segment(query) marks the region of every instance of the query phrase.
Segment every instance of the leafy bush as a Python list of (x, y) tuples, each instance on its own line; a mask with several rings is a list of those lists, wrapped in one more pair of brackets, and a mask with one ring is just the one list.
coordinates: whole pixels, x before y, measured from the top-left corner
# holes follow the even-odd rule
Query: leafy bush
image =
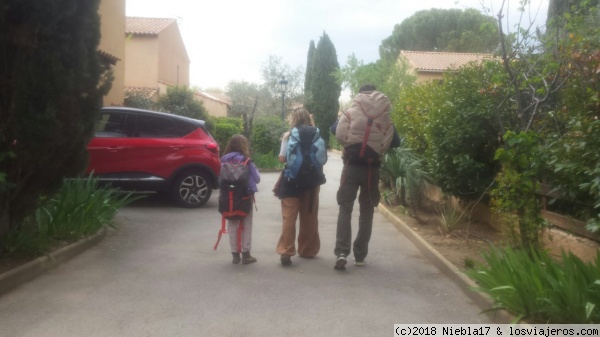
[(539, 234), (545, 222), (540, 213), (541, 207), (537, 193), (539, 188), (540, 170), (543, 160), (537, 135), (531, 132), (522, 132), (518, 134), (509, 131), (503, 136), (507, 147), (498, 149), (495, 158), (499, 160), (502, 165), (502, 169), (496, 178), (496, 185), (491, 192), (492, 199), (491, 204), (493, 213), (499, 215), (499, 219), (504, 227), (513, 239), (513, 244), (527, 249), (537, 247), (539, 243)]
[(150, 110), (155, 109), (155, 104), (148, 96), (143, 93), (137, 92), (131, 92), (126, 95), (124, 101), (124, 105), (128, 107)]
[(565, 24), (570, 37), (557, 40), (560, 44), (560, 57), (564, 60), (566, 77), (555, 109), (552, 113), (552, 121), (564, 121), (564, 128), (551, 139), (551, 148), (552, 158), (550, 163), (556, 174), (553, 185), (560, 188), (564, 198), (572, 202), (574, 212), (580, 220), (586, 221), (588, 230), (595, 232), (600, 231), (600, 155), (600, 145), (600, 83), (597, 72), (600, 65), (600, 38), (600, 24), (598, 24), (600, 16), (600, 8), (590, 3), (581, 2), (579, 7), (573, 7), (574, 13)]
[(8, 255), (15, 255), (34, 256), (47, 252), (52, 245), (58, 241), (65, 241), (70, 242), (95, 233), (105, 225), (112, 226), (114, 218), (119, 209), (140, 197), (121, 193), (117, 190), (109, 187), (99, 187), (97, 180), (91, 177), (83, 179), (69, 180), (65, 181), (58, 193), (44, 202), (43, 206), (37, 209), (33, 214), (26, 218), (23, 224), (11, 232), (3, 242), (4, 251), (2, 253)]
[(441, 105), (442, 94), (440, 85), (436, 83), (427, 82), (425, 83), (408, 87), (403, 90), (401, 99), (394, 105), (394, 109), (391, 116), (395, 126), (404, 143), (420, 155), (424, 156), (429, 146), (429, 112)]
[(278, 154), (280, 149), (281, 139), (282, 134), (289, 129), (288, 125), (280, 119), (276, 117), (262, 117), (254, 120), (251, 137), (251, 141), (252, 151), (255, 153), (265, 154), (272, 153)]
[(483, 254), (488, 266), (479, 266), (474, 270), (469, 270), (465, 272), (481, 286), (475, 290), (491, 295), (497, 309), (505, 309), (532, 323), (561, 324), (595, 324), (600, 323), (600, 251), (593, 263), (584, 263), (576, 256), (571, 253), (567, 254), (562, 252), (562, 263), (555, 262), (547, 253), (533, 250), (529, 253), (524, 250), (504, 250), (494, 249), (489, 253)]
[(467, 66), (446, 76), (440, 92), (441, 98), (434, 98), (437, 103), (429, 112), (428, 149), (428, 162), (434, 181), (446, 193), (466, 199), (476, 199), (484, 192), (494, 179), (500, 167), (494, 156), (500, 140), (499, 136), (502, 132), (498, 122), (499, 114), (504, 113), (499, 109), (501, 98), (497, 95), (495, 87), (490, 87), (491, 78), (501, 72), (501, 65), (494, 62), (487, 62), (480, 66)]
[(204, 107), (202, 103), (194, 98), (194, 91), (184, 86), (169, 86), (165, 95), (160, 96), (155, 106), (160, 111), (197, 119), (204, 120), (208, 129), (211, 131), (213, 130), (212, 120), (208, 118), (209, 116), (207, 111)]
[(238, 134), (242, 134), (243, 130), (242, 124), (242, 120), (240, 118), (222, 117), (213, 118), (214, 125), (214, 129), (211, 133), (213, 137), (219, 145), (221, 152), (225, 150), (226, 145), (232, 136)]

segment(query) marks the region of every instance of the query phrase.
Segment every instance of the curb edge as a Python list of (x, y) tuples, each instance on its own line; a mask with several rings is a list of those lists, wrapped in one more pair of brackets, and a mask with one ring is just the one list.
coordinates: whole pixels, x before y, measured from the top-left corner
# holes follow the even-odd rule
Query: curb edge
[(57, 250), (44, 256), (40, 257), (4, 273), (0, 274), (0, 296), (19, 286), (32, 280), (49, 270), (78, 255), (98, 243), (106, 236), (107, 228), (103, 228), (94, 234)]
[(410, 227), (394, 214), (384, 205), (380, 203), (377, 208), (384, 217), (389, 221), (417, 247), (436, 267), (450, 278), (453, 282), (457, 284), (464, 293), (483, 310), (486, 315), (491, 318), (493, 323), (502, 324), (509, 324), (513, 322), (515, 318), (509, 313), (504, 310), (490, 310), (493, 306), (493, 301), (487, 294), (472, 290), (478, 286), (473, 280), (460, 271), (458, 267), (451, 262), (442, 255)]

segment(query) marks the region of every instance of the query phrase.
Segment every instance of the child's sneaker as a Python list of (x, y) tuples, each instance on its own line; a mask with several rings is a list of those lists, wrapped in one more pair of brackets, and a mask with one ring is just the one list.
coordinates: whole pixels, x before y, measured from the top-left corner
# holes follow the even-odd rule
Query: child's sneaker
[(249, 264), (257, 262), (257, 259), (249, 254), (251, 253), (249, 252), (243, 252), (242, 255), (242, 264)]
[(355, 258), (354, 265), (357, 266), (365, 266), (366, 264), (364, 260), (356, 260)]
[(239, 264), (241, 262), (241, 258), (239, 253), (232, 253), (233, 258), (232, 260), (232, 264)]
[(337, 258), (336, 263), (334, 267), (334, 269), (339, 270), (346, 270), (345, 266), (347, 263), (346, 257), (342, 255)]

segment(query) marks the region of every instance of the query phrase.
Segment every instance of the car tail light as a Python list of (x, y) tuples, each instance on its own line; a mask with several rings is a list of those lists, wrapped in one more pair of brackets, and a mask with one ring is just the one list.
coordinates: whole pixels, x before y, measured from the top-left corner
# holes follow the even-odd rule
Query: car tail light
[(205, 144), (206, 148), (213, 153), (217, 155), (219, 154), (219, 148), (218, 144), (214, 143), (207, 143), (209, 144)]

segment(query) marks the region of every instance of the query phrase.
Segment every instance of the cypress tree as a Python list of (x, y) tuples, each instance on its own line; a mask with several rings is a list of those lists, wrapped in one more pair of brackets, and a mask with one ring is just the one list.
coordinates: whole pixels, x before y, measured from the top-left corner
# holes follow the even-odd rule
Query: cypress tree
[(314, 54), (314, 58), (312, 68), (310, 72), (311, 80), (309, 83), (309, 94), (310, 100), (307, 106), (308, 110), (314, 115), (315, 121), (320, 130), (323, 138), (327, 145), (330, 137), (329, 127), (336, 119), (339, 108), (339, 98), (341, 91), (341, 87), (335, 77), (335, 72), (339, 70), (339, 65), (335, 48), (328, 35), (324, 32), (318, 43)]
[(10, 229), (18, 227), (23, 218), (35, 210), (43, 196), (52, 196), (61, 185), (64, 177), (79, 175), (87, 165), (87, 144), (92, 136), (95, 118), (102, 104), (102, 96), (108, 90), (111, 74), (102, 66), (97, 49), (100, 37), (100, 19), (98, 13), (99, 0), (68, 0), (46, 1), (24, 0), (4, 0), (0, 9), (0, 217), (0, 242)]
[(310, 93), (311, 93), (310, 89), (310, 85), (313, 79), (314, 56), (316, 48), (313, 40), (311, 40), (309, 46), (307, 57), (307, 64), (305, 74), (304, 88), (305, 100), (307, 104), (307, 108), (310, 112), (309, 106), (311, 101)]

